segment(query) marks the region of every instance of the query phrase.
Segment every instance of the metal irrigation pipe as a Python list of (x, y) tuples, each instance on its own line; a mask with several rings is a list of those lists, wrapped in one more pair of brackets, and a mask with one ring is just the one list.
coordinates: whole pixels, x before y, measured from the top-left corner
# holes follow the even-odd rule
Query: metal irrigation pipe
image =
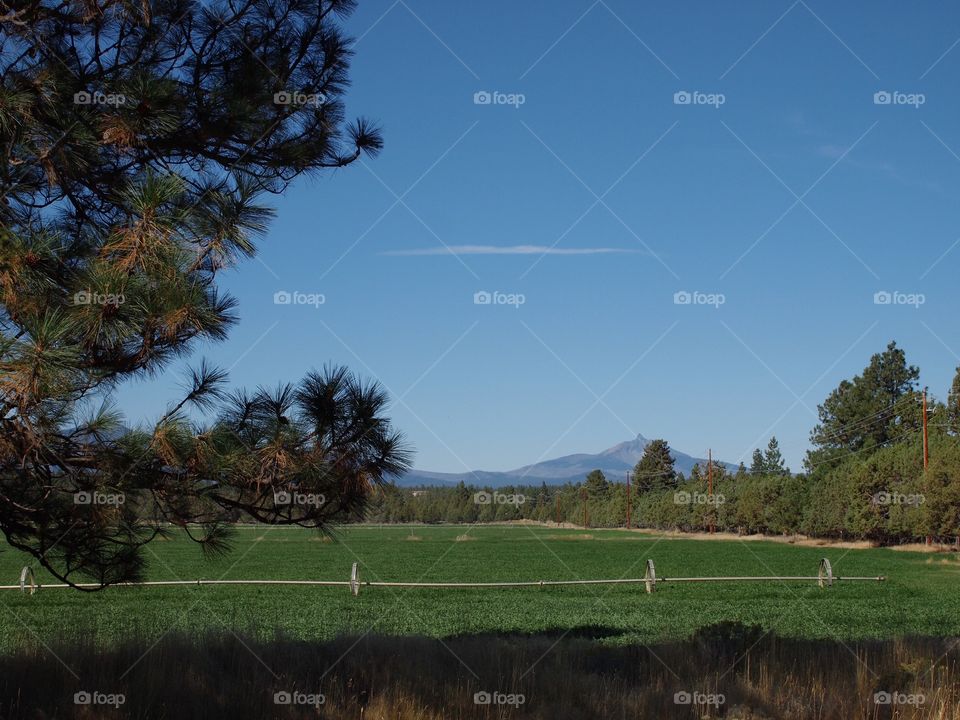
[[(740, 581), (820, 581), (819, 576), (712, 576), (710, 577), (658, 577), (656, 582), (717, 582)], [(886, 576), (834, 576), (833, 581), (884, 581)]]
[[(205, 585), (305, 585), (328, 586), (350, 586), (350, 581), (296, 580), (210, 580), (199, 579), (193, 580), (122, 582), (110, 584), (108, 587), (168, 586)], [(104, 587), (97, 583), (77, 583), (72, 585), (64, 583), (48, 584), (41, 585), (34, 582), (33, 587), (37, 589), (42, 588), (46, 589), (75, 587), (82, 588), (95, 588)], [(0, 590), (9, 590), (22, 589), (20, 584), (15, 585), (0, 585)]]
[[(647, 593), (653, 593), (658, 583), (671, 582), (760, 582), (816, 581), (820, 587), (830, 586), (836, 581), (866, 581), (883, 582), (886, 576), (833, 576), (830, 562), (825, 558), (820, 561), (818, 576), (718, 576), (696, 577), (658, 577), (652, 560), (647, 560), (645, 577), (640, 578), (485, 582), (431, 582), (371, 581), (361, 580), (358, 563), (353, 563), (350, 580), (341, 581), (329, 580), (224, 580), (184, 580), (123, 582), (112, 585), (118, 587), (212, 585), (272, 585), (350, 587), (352, 595), (358, 595), (361, 587), (436, 588), (490, 588), (636, 584), (645, 584)], [(18, 590), (32, 594), (42, 586), (34, 581), (32, 570), (26, 566), (21, 573), (20, 583), (15, 585), (1, 585), (0, 590)], [(77, 583), (76, 588), (96, 588), (101, 586), (96, 583)], [(72, 587), (65, 583), (42, 585), (50, 589)]]

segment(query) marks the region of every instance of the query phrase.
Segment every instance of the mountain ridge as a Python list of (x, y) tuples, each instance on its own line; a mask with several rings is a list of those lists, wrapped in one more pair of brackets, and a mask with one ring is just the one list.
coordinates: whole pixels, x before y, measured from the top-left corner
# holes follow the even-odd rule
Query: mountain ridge
[[(529, 464), (507, 471), (487, 471), (481, 470), (458, 473), (446, 473), (414, 469), (396, 480), (397, 486), (406, 487), (429, 485), (450, 485), (462, 482), (468, 485), (497, 487), (538, 484), (543, 483), (554, 485), (582, 481), (589, 472), (596, 469), (601, 469), (610, 481), (621, 481), (642, 456), (644, 448), (652, 441), (639, 434), (636, 438), (618, 443), (598, 453), (575, 453)], [(688, 476), (694, 464), (705, 466), (706, 458), (698, 458), (671, 448), (677, 470)], [(735, 472), (737, 465), (729, 463), (722, 463)]]

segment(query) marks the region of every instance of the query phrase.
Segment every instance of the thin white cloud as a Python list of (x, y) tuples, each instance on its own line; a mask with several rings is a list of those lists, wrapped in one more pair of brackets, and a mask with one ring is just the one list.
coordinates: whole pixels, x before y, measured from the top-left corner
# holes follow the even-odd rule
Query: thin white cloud
[(391, 256), (431, 256), (454, 255), (585, 255), (639, 253), (643, 251), (630, 249), (605, 247), (597, 248), (586, 247), (576, 248), (566, 248), (532, 245), (497, 246), (487, 245), (456, 245), (386, 251), (380, 254)]

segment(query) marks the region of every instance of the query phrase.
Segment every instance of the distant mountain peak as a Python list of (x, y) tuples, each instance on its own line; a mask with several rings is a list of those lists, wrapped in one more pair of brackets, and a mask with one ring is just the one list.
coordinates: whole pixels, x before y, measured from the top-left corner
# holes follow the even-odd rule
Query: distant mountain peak
[[(462, 473), (443, 473), (414, 470), (398, 480), (399, 484), (406, 486), (419, 485), (442, 485), (461, 482), (467, 484), (500, 487), (508, 485), (557, 484), (581, 481), (591, 470), (600, 469), (610, 480), (620, 481), (636, 464), (651, 441), (639, 433), (634, 439), (624, 441), (595, 454), (577, 453), (535, 463), (504, 472), (477, 471)], [(691, 456), (671, 448), (677, 470), (688, 476), (694, 464), (705, 465), (706, 459)], [(728, 463), (729, 468), (736, 469)]]

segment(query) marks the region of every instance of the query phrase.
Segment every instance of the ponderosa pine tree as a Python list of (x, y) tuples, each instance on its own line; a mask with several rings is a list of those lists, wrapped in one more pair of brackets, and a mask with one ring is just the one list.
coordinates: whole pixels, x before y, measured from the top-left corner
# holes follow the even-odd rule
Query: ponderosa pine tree
[(825, 471), (852, 453), (868, 454), (883, 446), (899, 441), (918, 432), (921, 425), (921, 409), (916, 385), (919, 377), (918, 367), (907, 365), (905, 353), (891, 341), (884, 352), (873, 355), (863, 373), (850, 380), (843, 380), (818, 408), (820, 420), (809, 436), (814, 449), (809, 451), (805, 463), (808, 471)]
[(705, 470), (701, 470), (699, 463), (696, 463), (692, 466), (690, 476), (687, 482), (698, 484), (702, 482), (704, 476)]
[(592, 499), (604, 500), (610, 494), (611, 486), (601, 469), (595, 469), (586, 476), (585, 486), (588, 496)]
[(674, 486), (678, 482), (674, 465), (675, 461), (667, 441), (660, 439), (654, 439), (645, 446), (643, 454), (633, 470), (632, 481), (638, 493), (642, 493)]
[(786, 466), (780, 450), (778, 442), (775, 436), (772, 435), (766, 450), (763, 456), (763, 464), (766, 473), (778, 475), (784, 475), (789, 474), (789, 470)]
[[(201, 340), (221, 340), (234, 320), (234, 300), (217, 288), (217, 273), (251, 254), (273, 211), (259, 202), (264, 193), (277, 193), (298, 175), (345, 166), (382, 148), (380, 134), (364, 119), (346, 123), (343, 102), (351, 51), (338, 23), (355, 5), (351, 0), (251, 0), (243, 3), (155, 0), (136, 2), (6, 2), (0, 21), (0, 185), (0, 533), (65, 583), (91, 579), (101, 584), (139, 579), (143, 568), (142, 548), (170, 523), (182, 526), (207, 550), (224, 550), (229, 517), (317, 527), (358, 513), (372, 485), (410, 465), (406, 446), (383, 414), (388, 397), (376, 383), (365, 383), (341, 367), (310, 374), (298, 385), (227, 396), (224, 373), (203, 363), (192, 373), (183, 396), (147, 431), (127, 432), (108, 399), (120, 383), (159, 372)], [(185, 414), (190, 406), (211, 414), (215, 421), (198, 427)]]

